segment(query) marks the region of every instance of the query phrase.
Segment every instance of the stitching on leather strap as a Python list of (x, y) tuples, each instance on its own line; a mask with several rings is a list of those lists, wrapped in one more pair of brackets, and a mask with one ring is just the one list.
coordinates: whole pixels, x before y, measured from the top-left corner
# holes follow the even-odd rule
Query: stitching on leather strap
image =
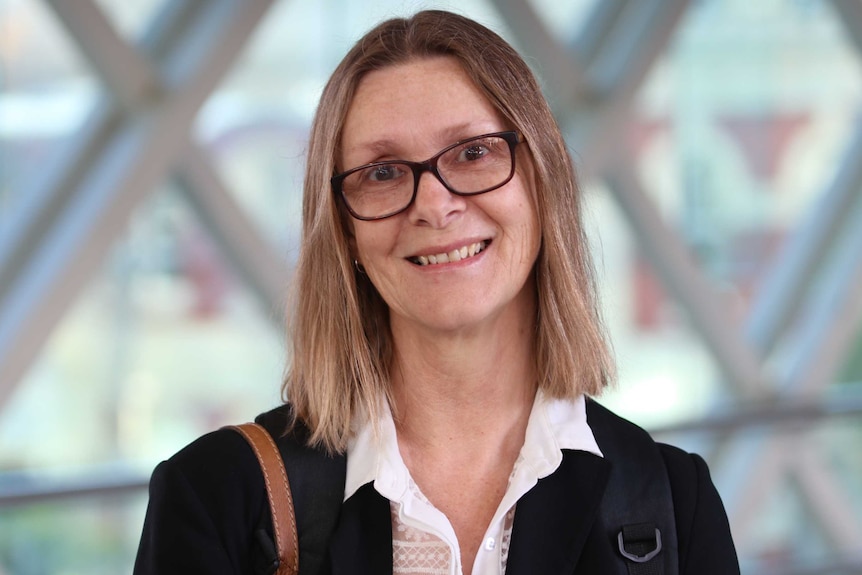
[[(280, 563), (277, 573), (281, 575), (287, 575), (298, 572), (299, 560), (297, 527), (293, 502), (286, 470), (278, 448), (271, 436), (263, 427), (255, 423), (227, 426), (241, 434), (251, 446), (260, 464), (262, 471), (272, 514), (273, 526)], [(279, 511), (278, 491), (285, 497), (283, 503), (286, 508)], [(290, 534), (284, 534), (280, 528), (287, 518)], [(275, 473), (276, 467), (281, 477), (271, 477), (270, 472)]]

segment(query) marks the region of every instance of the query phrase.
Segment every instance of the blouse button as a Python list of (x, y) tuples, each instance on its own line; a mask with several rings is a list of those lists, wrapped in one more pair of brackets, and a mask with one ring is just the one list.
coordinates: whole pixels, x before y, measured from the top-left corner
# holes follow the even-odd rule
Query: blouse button
[(484, 547), (487, 551), (491, 551), (495, 549), (496, 545), (496, 541), (494, 537), (488, 537), (485, 541), (484, 543)]

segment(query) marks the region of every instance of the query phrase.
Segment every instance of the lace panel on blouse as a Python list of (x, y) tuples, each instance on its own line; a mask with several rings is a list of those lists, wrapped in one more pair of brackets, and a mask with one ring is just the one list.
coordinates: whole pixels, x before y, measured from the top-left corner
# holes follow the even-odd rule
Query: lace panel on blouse
[[(393, 539), (393, 575), (447, 575), (451, 573), (453, 563), (452, 550), (449, 544), (435, 534), (402, 522), (399, 513), (399, 503), (392, 501), (390, 505)], [(515, 510), (515, 505), (505, 514), (500, 552), (500, 574), (505, 573), (511, 539)], [(411, 478), (408, 483), (411, 496), (430, 506), (430, 502)]]

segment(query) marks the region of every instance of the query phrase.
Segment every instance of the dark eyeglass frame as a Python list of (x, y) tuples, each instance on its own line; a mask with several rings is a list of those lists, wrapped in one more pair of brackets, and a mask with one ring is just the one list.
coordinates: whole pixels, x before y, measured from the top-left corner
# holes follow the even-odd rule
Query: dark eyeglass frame
[[(399, 214), (408, 209), (414, 202), (417, 196), (420, 178), (423, 172), (429, 172), (450, 192), (459, 196), (472, 196), (482, 194), (499, 188), (507, 184), (514, 177), (516, 161), (515, 146), (524, 141), (518, 131), (502, 131), (475, 136), (461, 140), (445, 148), (424, 162), (415, 162), (403, 160), (389, 160), (364, 164), (333, 176), (330, 181), (334, 193), (340, 197), (345, 207), (352, 217), (364, 221), (371, 221), (383, 219)], [(506, 141), (509, 147), (511, 162), (511, 168), (507, 177), (500, 183), (488, 188), (471, 192), (462, 192), (452, 188), (440, 174), (437, 167), (438, 160), (445, 154), (453, 149), (473, 141), (484, 139), (491, 137), (499, 137)], [(383, 215), (370, 217), (359, 215), (351, 208), (343, 191), (343, 181), (353, 173), (375, 167), (393, 164), (408, 166), (413, 172), (414, 189), (411, 198), (404, 207)]]

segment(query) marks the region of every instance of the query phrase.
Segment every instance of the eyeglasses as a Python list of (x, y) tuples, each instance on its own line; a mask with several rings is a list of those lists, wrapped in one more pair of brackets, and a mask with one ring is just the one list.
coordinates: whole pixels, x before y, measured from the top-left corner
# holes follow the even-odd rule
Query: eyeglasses
[(462, 196), (478, 195), (501, 187), (510, 181), (515, 171), (515, 146), (522, 140), (516, 131), (505, 131), (472, 137), (449, 146), (424, 162), (414, 162), (399, 160), (374, 162), (348, 170), (331, 178), (332, 190), (342, 198), (349, 213), (355, 218), (361, 220), (377, 220), (393, 216), (406, 210), (415, 200), (421, 175), (427, 171), (434, 175), (450, 193)]

